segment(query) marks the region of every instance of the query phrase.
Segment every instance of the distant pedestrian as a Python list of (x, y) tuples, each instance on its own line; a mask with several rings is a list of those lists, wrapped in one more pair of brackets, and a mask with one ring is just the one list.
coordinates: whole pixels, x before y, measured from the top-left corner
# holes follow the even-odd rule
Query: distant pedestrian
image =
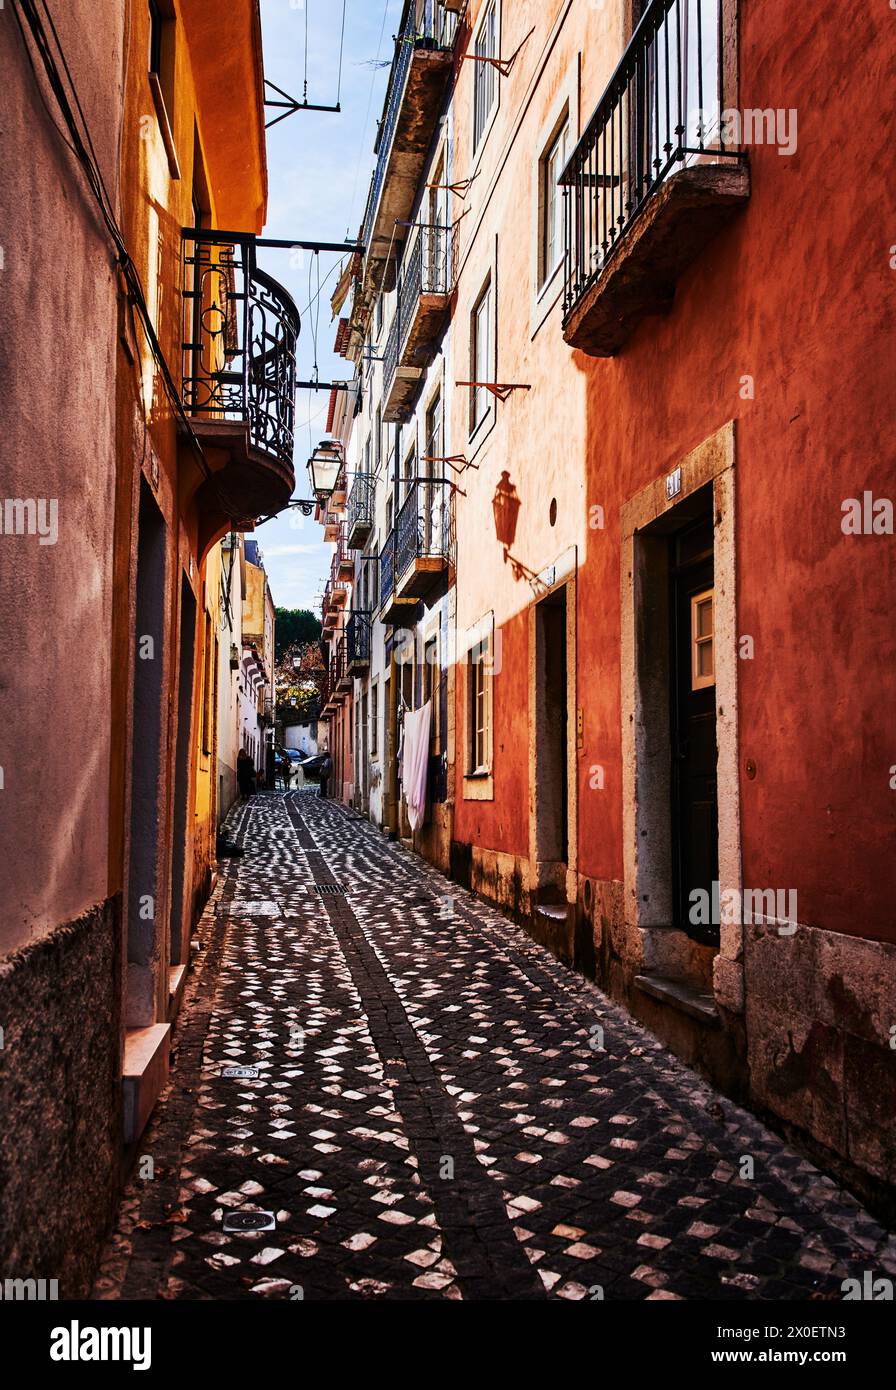
[(329, 753), (326, 753), (320, 768), (320, 798), (326, 798), (328, 794), (328, 785), (332, 770), (333, 764)]
[(242, 800), (246, 802), (255, 792), (255, 769), (253, 761), (247, 750), (243, 747), (238, 755), (237, 762), (237, 781)]

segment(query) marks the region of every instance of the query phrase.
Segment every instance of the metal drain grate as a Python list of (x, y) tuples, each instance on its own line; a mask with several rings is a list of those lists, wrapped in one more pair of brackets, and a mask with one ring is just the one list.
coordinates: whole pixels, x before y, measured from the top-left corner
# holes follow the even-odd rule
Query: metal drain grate
[(333, 882), (319, 882), (314, 884), (314, 890), (321, 895), (344, 895), (345, 891), (341, 884)]

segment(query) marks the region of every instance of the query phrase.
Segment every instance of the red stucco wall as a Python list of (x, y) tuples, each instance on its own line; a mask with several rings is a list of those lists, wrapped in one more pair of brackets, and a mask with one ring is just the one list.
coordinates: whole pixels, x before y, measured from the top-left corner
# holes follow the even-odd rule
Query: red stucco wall
[[(606, 529), (586, 534), (578, 587), (578, 702), (585, 714), (584, 746), (579, 757), (579, 873), (600, 879), (622, 879), (619, 515), (621, 505), (730, 420), (736, 420), (738, 634), (754, 637), (755, 659), (738, 662), (740, 765), (749, 756), (759, 765), (755, 780), (741, 779), (743, 882), (797, 889), (800, 921), (847, 933), (894, 941), (896, 793), (889, 787), (896, 699), (896, 656), (892, 610), (896, 564), (892, 537), (843, 535), (841, 504), (846, 497), (894, 496), (892, 364), (895, 356), (892, 157), (882, 102), (894, 40), (894, 14), (884, 5), (842, 12), (772, 0), (762, 6), (740, 5), (741, 107), (797, 109), (798, 149), (791, 157), (764, 146), (750, 150), (753, 190), (750, 205), (681, 279), (671, 314), (646, 321), (615, 360), (594, 360), (564, 347), (555, 310), (550, 358), (529, 347), (529, 305), (517, 287), (526, 185), (508, 169), (498, 193), (499, 377), (532, 383), (531, 394), (499, 409), (555, 436), (517, 433), (521, 451), (505, 446), (501, 466), (511, 466), (526, 507), (542, 508), (548, 471), (565, 467), (569, 498), (584, 474), (579, 504), (604, 506)], [(502, 673), (496, 683), (495, 802), (463, 801), (463, 745), (459, 741), (454, 838), (527, 855), (528, 691), (526, 623), (517, 616), (504, 630)], [(502, 581), (499, 551), (490, 565), (474, 524), (489, 529), (484, 485), (476, 524), (470, 511), (459, 511), (459, 586), (464, 562), (482, 590)], [(566, 63), (583, 50), (582, 112), (586, 119), (602, 91), (589, 62), (585, 19), (556, 61)], [(588, 769), (602, 763), (610, 796), (588, 793)], [(585, 438), (567, 427), (576, 403), (585, 388)], [(457, 89), (457, 127), (464, 130), (469, 96)], [(464, 728), (465, 686), (458, 681), (458, 730)], [(741, 399), (741, 377), (754, 379), (755, 399)], [(502, 109), (513, 109), (513, 87), (502, 89)], [(556, 85), (545, 76), (545, 110)]]

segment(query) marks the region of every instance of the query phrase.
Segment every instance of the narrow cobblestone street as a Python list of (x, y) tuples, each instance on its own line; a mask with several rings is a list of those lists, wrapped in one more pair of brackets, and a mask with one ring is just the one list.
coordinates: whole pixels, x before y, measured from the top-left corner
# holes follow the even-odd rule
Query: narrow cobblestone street
[[(308, 793), (257, 797), (230, 821), (246, 855), (233, 861), (202, 922), (201, 967), (193, 974), (179, 1029), (171, 1084), (139, 1149), (153, 1159), (153, 1178), (138, 1161), (94, 1291), (97, 1298), (291, 1298), (840, 1299), (842, 1280), (868, 1267), (896, 1272), (895, 1244), (848, 1196), (744, 1112), (720, 1098), (589, 986), (560, 966), (516, 926), (339, 806)], [(273, 1212), (276, 1228), (265, 1232), (227, 1232), (225, 1218), (247, 1210)], [(232, 1065), (257, 1068), (257, 1080), (224, 1076)]]

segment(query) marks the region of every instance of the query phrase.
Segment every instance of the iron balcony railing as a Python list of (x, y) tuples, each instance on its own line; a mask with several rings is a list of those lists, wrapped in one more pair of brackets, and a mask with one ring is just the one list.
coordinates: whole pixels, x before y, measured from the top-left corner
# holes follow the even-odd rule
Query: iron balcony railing
[(325, 586), (322, 602), (322, 628), (326, 629), (334, 623), (336, 618), (337, 608), (333, 601), (332, 590), (332, 584), (329, 579)]
[(445, 7), (441, 0), (418, 0), (410, 6), (405, 24), (396, 41), (396, 51), (391, 74), (386, 108), (376, 144), (377, 161), (369, 192), (362, 233), (362, 244), (368, 248), (389, 159), (396, 125), (404, 97), (407, 80), (415, 48), (453, 48), (457, 28), (457, 15)]
[(353, 570), (353, 561), (347, 543), (347, 526), (340, 521), (335, 542), (335, 548), (331, 564), (331, 577), (335, 583), (343, 583), (348, 576), (347, 572)]
[(727, 142), (721, 114), (724, 103), (723, 78), (728, 57), (722, 15), (723, 0), (653, 0), (646, 10), (587, 127), (558, 181), (564, 187), (566, 268), (564, 318), (592, 284), (624, 240), (627, 231), (665, 179), (682, 167), (744, 158), (742, 149)]
[(449, 519), (450, 485), (446, 479), (424, 479), (414, 481), (398, 514), (395, 532), (395, 572), (399, 580), (415, 559), (447, 559), (449, 555)]
[[(349, 547), (353, 549), (360, 549), (366, 541), (374, 521), (375, 481), (370, 474), (360, 474), (355, 477), (348, 499), (347, 535)], [(363, 532), (363, 539), (353, 544), (353, 538)]]
[(399, 309), (399, 302), (397, 301), (389, 331), (383, 356), (383, 394), (387, 393), (394, 378), (397, 367), (400, 345), (401, 316)]
[(396, 304), (384, 354), (383, 373), (384, 390), (388, 390), (394, 375), (422, 294), (447, 295), (450, 291), (450, 252), (451, 228), (434, 225), (423, 225), (418, 227), (403, 259), (397, 287)]
[(184, 273), (183, 296), (183, 400), (188, 415), (210, 421), (231, 420), (246, 422), (251, 446), (293, 467), (296, 366), (296, 344), (300, 329), (300, 314), (287, 291), (257, 266), (254, 237), (185, 228), (183, 235)]
[(347, 679), (346, 654), (346, 645), (344, 636), (340, 636), (336, 643), (330, 662), (330, 673), (332, 690), (338, 693), (339, 684)]
[(393, 528), (387, 536), (380, 554), (380, 581), (379, 585), (380, 599), (380, 607), (384, 606), (394, 593), (395, 579), (395, 532)]
[(354, 610), (351, 615), (346, 626), (346, 636), (347, 658), (349, 670), (355, 665), (369, 662), (371, 653), (371, 627), (369, 614), (359, 610)]

